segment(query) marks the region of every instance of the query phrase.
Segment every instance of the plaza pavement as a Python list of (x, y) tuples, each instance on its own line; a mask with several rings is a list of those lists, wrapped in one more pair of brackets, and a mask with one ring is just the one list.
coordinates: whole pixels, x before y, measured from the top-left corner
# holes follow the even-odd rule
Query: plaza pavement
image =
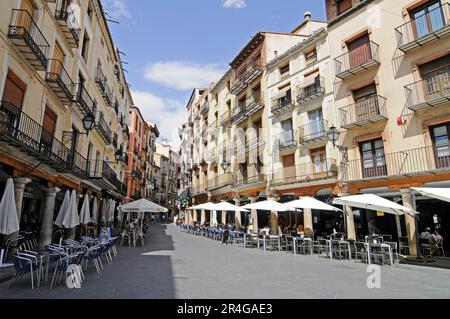
[(223, 246), (218, 242), (184, 233), (173, 225), (152, 225), (144, 247), (119, 247), (119, 254), (110, 265), (105, 263), (105, 269), (99, 276), (92, 267), (87, 273), (82, 289), (68, 289), (62, 284), (51, 291), (47, 286), (31, 291), (29, 280), (19, 281), (7, 291), (6, 284), (0, 285), (0, 299), (10, 298), (93, 299), (135, 298), (194, 299), (257, 299), (261, 298), (278, 299), (304, 299), (380, 298), (385, 299), (408, 298), (450, 298), (450, 270), (404, 265), (392, 267), (386, 266), (381, 268), (381, 289), (369, 289), (366, 284), (368, 275), (366, 265), (352, 261), (330, 260), (316, 256), (306, 256), (289, 254), (285, 252), (265, 252), (255, 249), (245, 249), (235, 246)]

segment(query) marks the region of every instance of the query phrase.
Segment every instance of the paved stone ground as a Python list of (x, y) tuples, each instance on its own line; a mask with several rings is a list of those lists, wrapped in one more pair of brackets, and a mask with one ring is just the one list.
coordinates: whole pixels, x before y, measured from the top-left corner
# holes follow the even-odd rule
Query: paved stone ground
[(29, 280), (20, 281), (7, 291), (5, 283), (0, 286), (0, 298), (73, 298), (82, 299), (111, 298), (175, 298), (184, 299), (199, 298), (203, 299), (254, 298), (286, 299), (319, 298), (450, 298), (450, 270), (404, 265), (393, 267), (382, 267), (381, 289), (368, 289), (366, 283), (368, 273), (365, 265), (351, 261), (333, 261), (315, 256), (296, 256), (282, 252), (266, 252), (233, 246), (222, 246), (217, 242), (201, 237), (196, 237), (180, 232), (175, 225), (154, 225), (148, 236), (146, 246), (137, 248), (123, 247), (119, 248), (119, 254), (111, 264), (105, 265), (105, 271), (99, 275), (92, 269), (86, 273), (87, 278), (82, 289), (70, 290), (61, 284), (58, 288), (51, 290), (45, 287), (32, 291), (29, 286)]

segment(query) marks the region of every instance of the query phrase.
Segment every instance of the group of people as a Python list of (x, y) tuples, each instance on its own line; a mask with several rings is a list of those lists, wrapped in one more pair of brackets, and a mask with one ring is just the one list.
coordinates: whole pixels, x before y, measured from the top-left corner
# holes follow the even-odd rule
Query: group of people
[(420, 238), (422, 249), (424, 253), (425, 248), (430, 250), (430, 254), (431, 256), (435, 256), (438, 249), (442, 244), (443, 242), (443, 238), (437, 229), (432, 232), (430, 227), (427, 227), (424, 232), (421, 233)]

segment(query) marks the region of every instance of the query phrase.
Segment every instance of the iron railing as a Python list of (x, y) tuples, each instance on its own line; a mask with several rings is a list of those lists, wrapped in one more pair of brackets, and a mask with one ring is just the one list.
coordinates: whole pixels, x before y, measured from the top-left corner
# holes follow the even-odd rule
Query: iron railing
[[(122, 182), (118, 178), (117, 174), (111, 167), (108, 162), (100, 160), (94, 160), (89, 162), (89, 166), (90, 178), (96, 180), (104, 180), (115, 187), (117, 190), (122, 191)], [(104, 189), (109, 188), (109, 186), (103, 184)]]
[(432, 107), (450, 100), (450, 67), (446, 67), (426, 76), (420, 81), (405, 86), (405, 89), (407, 101), (407, 107), (414, 111), (428, 107)]
[(228, 110), (225, 111), (225, 112), (221, 114), (220, 119), (220, 125), (223, 127), (229, 127), (229, 126), (231, 122), (231, 112)]
[(225, 174), (217, 176), (214, 178), (208, 181), (208, 190), (213, 190), (222, 187), (230, 185), (233, 183), (233, 177), (231, 173), (225, 173)]
[(96, 70), (95, 77), (95, 81), (97, 84), (102, 94), (102, 96), (106, 104), (111, 107), (113, 106), (113, 99), (111, 91), (107, 82), (107, 79), (103, 72), (101, 68), (97, 68)]
[[(40, 64), (40, 68), (47, 68), (48, 62), (48, 56), (50, 48), (50, 45), (28, 11), (24, 10), (13, 9), (11, 23), (8, 30), (8, 37), (14, 39), (23, 40), (32, 52), (32, 53), (38, 60)], [(19, 44), (19, 50), (26, 53), (30, 51)], [(36, 67), (37, 65), (31, 62)], [(26, 54), (28, 60), (28, 54)], [(29, 60), (33, 60), (31, 57)]]
[(317, 97), (322, 96), (325, 94), (324, 78), (321, 75), (318, 82), (317, 80), (314, 84), (305, 87), (305, 86), (302, 85), (298, 86), (297, 101), (300, 104), (302, 104), (312, 100), (313, 99)]
[(293, 130), (286, 130), (279, 134), (274, 136), (275, 146), (279, 146), (279, 151), (282, 151), (288, 149), (295, 148), (297, 145), (296, 136), (296, 132)]
[(360, 159), (351, 160), (341, 166), (341, 178), (345, 181), (359, 180), (375, 178), (385, 178), (391, 176), (410, 176), (413, 174), (428, 173), (443, 170), (448, 171), (450, 168), (450, 145), (444, 144), (439, 146), (425, 147), (405, 150), (393, 153), (389, 153), (377, 156), (367, 157)]
[(360, 47), (343, 54), (335, 59), (336, 76), (339, 78), (344, 79), (357, 73), (361, 72), (374, 66), (380, 64), (379, 55), (379, 45), (372, 41), (370, 41), (365, 45)]
[(95, 126), (95, 128), (107, 145), (110, 145), (112, 141), (112, 131), (110, 127), (107, 123), (104, 117), (103, 112), (102, 114), (100, 111), (98, 120)]
[(294, 106), (294, 101), (290, 96), (289, 98), (283, 99), (273, 99), (272, 102), (272, 109), (271, 107), (272, 114), (278, 114), (282, 112), (286, 111), (293, 108), (295, 105)]
[(201, 105), (200, 112), (202, 114), (208, 110), (209, 108), (209, 101), (207, 100)]
[(75, 14), (70, 6), (71, 0), (59, 0), (57, 6), (55, 13), (55, 18), (59, 21), (63, 21), (68, 30), (67, 34), (70, 34), (73, 39), (75, 45), (78, 46), (79, 42), (79, 36), (81, 28), (76, 18)]
[(279, 184), (283, 184), (306, 183), (328, 179), (332, 179), (337, 178), (338, 174), (338, 167), (335, 159), (329, 159), (315, 163), (307, 163), (285, 168), (280, 169), (274, 171), (271, 183), (275, 185)]
[(260, 110), (264, 107), (264, 96), (262, 93), (255, 96), (253, 95), (248, 97), (243, 104), (239, 105), (233, 109), (233, 115), (231, 120), (233, 124), (237, 125), (242, 122), (247, 118), (254, 114)]
[(257, 59), (250, 62), (240, 73), (236, 75), (233, 86), (231, 87), (230, 94), (238, 94), (252, 82), (260, 75), (263, 73), (263, 67), (260, 59)]
[(450, 25), (450, 3), (445, 3), (418, 17), (414, 18), (395, 29), (398, 43), (398, 47), (402, 52), (407, 52), (420, 47), (434, 40), (444, 37), (450, 33), (449, 27)]
[(142, 180), (142, 173), (140, 169), (136, 168), (135, 167), (132, 171), (131, 176), (135, 179), (139, 181)]
[(261, 183), (265, 183), (267, 180), (266, 175), (261, 173), (251, 176), (243, 176), (242, 177), (240, 173), (237, 173), (233, 174), (233, 185), (238, 186), (240, 186), (248, 184)]
[(66, 98), (65, 100), (72, 101), (75, 93), (76, 86), (70, 77), (70, 76), (64, 67), (61, 61), (52, 59), (50, 59), (50, 71), (46, 72), (46, 82), (56, 83), (60, 89), (56, 89), (56, 93), (62, 92)]
[(350, 129), (352, 128), (387, 119), (386, 104), (386, 98), (377, 95), (373, 95), (365, 98), (353, 104), (340, 108), (340, 113), (342, 122), (341, 126), (346, 129)]
[(202, 184), (198, 184), (200, 185), (197, 185), (193, 187), (192, 186), (193, 195), (197, 195), (202, 194), (207, 192), (207, 185)]
[(77, 93), (74, 97), (74, 102), (78, 105), (80, 112), (84, 115), (95, 115), (96, 108), (95, 103), (91, 96), (89, 94), (83, 84), (79, 84), (77, 85), (78, 89)]
[(303, 126), (299, 128), (299, 143), (303, 145), (306, 144), (327, 139), (327, 121), (322, 119), (322, 120), (312, 122)]

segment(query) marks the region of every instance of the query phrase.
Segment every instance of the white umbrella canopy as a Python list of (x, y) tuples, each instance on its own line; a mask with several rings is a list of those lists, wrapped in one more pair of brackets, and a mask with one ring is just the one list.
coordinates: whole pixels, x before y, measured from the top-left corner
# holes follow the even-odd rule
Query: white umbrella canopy
[(97, 197), (94, 197), (92, 207), (92, 215), (91, 220), (94, 225), (97, 225), (98, 221), (98, 204)]
[(204, 204), (199, 205), (189, 208), (189, 210), (216, 210), (216, 204), (212, 203), (213, 202), (209, 202)]
[(116, 203), (115, 201), (111, 199), (110, 201), (108, 219), (109, 222), (113, 222), (114, 221), (114, 217), (115, 213)]
[(450, 188), (411, 188), (414, 190), (420, 193), (425, 196), (437, 199), (448, 202), (450, 202)]
[(80, 225), (80, 222), (78, 213), (77, 208), (77, 203), (76, 192), (74, 189), (71, 194), (69, 205), (62, 222), (62, 226), (67, 229), (71, 229), (76, 227)]
[(164, 213), (168, 212), (168, 209), (161, 206), (148, 200), (144, 199), (140, 199), (140, 200), (128, 203), (129, 204), (122, 205), (118, 207), (119, 211), (123, 212), (124, 213), (130, 213), (134, 212), (141, 213), (149, 213), (153, 212), (156, 213), (160, 212)]
[(215, 210), (220, 211), (227, 211), (244, 212), (249, 212), (249, 210), (232, 204), (227, 202), (220, 202), (222, 203), (215, 204)]
[(102, 206), (101, 215), (102, 215), (101, 219), (103, 223), (105, 223), (107, 222), (107, 218), (109, 201), (105, 199), (102, 199)]
[(63, 222), (64, 218), (69, 206), (70, 200), (70, 192), (71, 191), (67, 190), (62, 204), (60, 208), (59, 212), (55, 221), (54, 224), (61, 228), (63, 227)]
[(263, 201), (250, 204), (244, 206), (241, 208), (252, 210), (252, 209), (259, 210), (273, 211), (284, 212), (292, 210), (290, 209), (286, 206), (273, 200), (265, 200), (267, 201)]
[(19, 223), (18, 219), (14, 193), (14, 186), (13, 179), (9, 178), (6, 183), (6, 187), (0, 204), (0, 234), (9, 235), (18, 231), (19, 231)]
[(338, 198), (333, 201), (333, 204), (360, 208), (364, 209), (368, 209), (376, 211), (380, 211), (391, 214), (397, 215), (401, 215), (408, 214), (413, 216), (419, 213), (408, 208), (376, 195), (372, 194), (364, 194), (362, 195), (356, 195)]
[(326, 211), (330, 211), (341, 212), (341, 210), (337, 208), (322, 202), (314, 198), (310, 197), (302, 197), (298, 200), (296, 200), (283, 204), (291, 210), (300, 209), (310, 209)]
[(89, 198), (87, 194), (84, 197), (84, 199), (82, 207), (80, 213), (79, 220), (80, 218), (80, 223), (84, 225), (89, 225), (87, 224), (91, 223), (90, 211), (89, 202)]

